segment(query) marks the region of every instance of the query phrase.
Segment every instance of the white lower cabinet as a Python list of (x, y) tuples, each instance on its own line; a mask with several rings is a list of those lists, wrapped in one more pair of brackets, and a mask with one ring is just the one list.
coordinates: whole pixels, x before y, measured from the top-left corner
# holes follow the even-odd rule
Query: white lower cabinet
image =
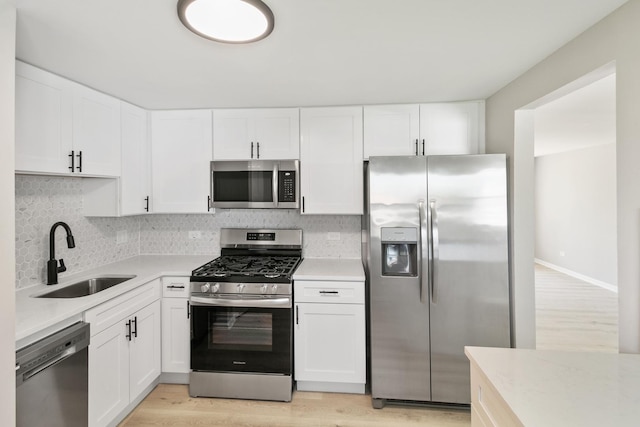
[(89, 348), (89, 427), (112, 425), (120, 421), (135, 404), (149, 391), (160, 374), (160, 319), (159, 280), (155, 280), (85, 312), (85, 320), (91, 324), (91, 342)]
[(188, 373), (190, 369), (190, 320), (189, 299), (189, 277), (162, 277), (163, 290), (162, 311), (162, 373), (177, 373), (181, 374)]
[(296, 281), (294, 285), (295, 313), (294, 337), (295, 347), (294, 376), (298, 390), (358, 393), (364, 393), (366, 380), (365, 319), (364, 292), (364, 282)]

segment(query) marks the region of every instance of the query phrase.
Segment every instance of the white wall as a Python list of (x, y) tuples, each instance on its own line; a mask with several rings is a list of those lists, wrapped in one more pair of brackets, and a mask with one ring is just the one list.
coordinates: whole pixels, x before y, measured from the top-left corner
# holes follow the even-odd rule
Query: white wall
[(514, 293), (515, 327), (516, 346), (521, 347), (535, 347), (535, 317), (533, 273), (534, 218), (533, 201), (533, 147), (519, 147), (526, 139), (516, 142), (521, 136), (515, 132), (515, 111), (615, 60), (616, 78), (617, 146), (616, 150), (618, 273), (620, 328), (619, 339), (621, 352), (640, 353), (640, 247), (640, 191), (636, 190), (640, 178), (640, 121), (638, 117), (640, 110), (640, 41), (637, 28), (640, 21), (640, 0), (631, 0), (623, 6), (489, 98), (486, 104), (486, 152), (505, 152), (510, 156), (512, 180), (512, 281)]
[(616, 213), (615, 144), (607, 144), (577, 150), (535, 157), (535, 228), (536, 232), (535, 249), (535, 257), (543, 261), (615, 287), (617, 283)]
[(14, 265), (15, 259), (14, 236), (15, 227), (14, 220), (14, 93), (15, 68), (14, 70), (16, 12), (14, 0), (0, 0), (0, 150), (2, 154), (0, 158), (0, 224), (0, 276), (2, 280), (0, 284), (0, 349), (0, 410), (3, 425), (11, 426), (15, 424), (15, 328)]

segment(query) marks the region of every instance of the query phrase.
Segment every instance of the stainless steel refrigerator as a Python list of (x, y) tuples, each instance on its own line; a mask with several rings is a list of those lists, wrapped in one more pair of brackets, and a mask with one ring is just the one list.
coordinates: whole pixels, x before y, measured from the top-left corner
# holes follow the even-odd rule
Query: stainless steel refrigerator
[(511, 347), (506, 155), (487, 155), (453, 156), (371, 157), (367, 169), (367, 211), (364, 217), (368, 236), (367, 260), (370, 307), (371, 390), (374, 408), (382, 408), (386, 399), (459, 404), (470, 404), (469, 363), (464, 354), (464, 346)]

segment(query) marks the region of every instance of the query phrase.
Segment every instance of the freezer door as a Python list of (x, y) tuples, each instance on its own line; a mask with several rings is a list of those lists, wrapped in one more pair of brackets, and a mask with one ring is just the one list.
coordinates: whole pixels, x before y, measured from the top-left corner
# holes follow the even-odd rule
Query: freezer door
[(368, 168), (369, 230), (369, 273), (371, 364), (372, 399), (393, 399), (427, 401), (431, 400), (430, 387), (429, 322), (429, 302), (426, 285), (423, 281), (425, 264), (421, 259), (422, 244), (426, 242), (426, 220), (418, 208), (426, 202), (426, 159), (422, 157), (371, 157)]
[(510, 347), (510, 331), (506, 159), (505, 155), (479, 155), (475, 156), (428, 156), (428, 216), (431, 238), (431, 255), (430, 296), (432, 401), (439, 402), (470, 404), (469, 363), (464, 354), (464, 346)]

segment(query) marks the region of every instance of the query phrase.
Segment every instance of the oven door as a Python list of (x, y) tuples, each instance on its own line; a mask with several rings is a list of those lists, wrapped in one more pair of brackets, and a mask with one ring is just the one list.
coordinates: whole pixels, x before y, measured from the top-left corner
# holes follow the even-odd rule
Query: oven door
[(292, 375), (292, 316), (291, 299), (287, 297), (270, 299), (261, 298), (256, 300), (219, 297), (195, 297), (190, 298), (191, 308), (191, 370), (196, 371), (243, 372)]

